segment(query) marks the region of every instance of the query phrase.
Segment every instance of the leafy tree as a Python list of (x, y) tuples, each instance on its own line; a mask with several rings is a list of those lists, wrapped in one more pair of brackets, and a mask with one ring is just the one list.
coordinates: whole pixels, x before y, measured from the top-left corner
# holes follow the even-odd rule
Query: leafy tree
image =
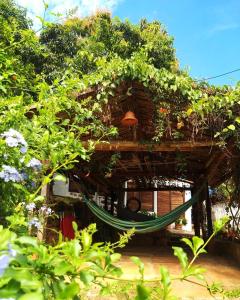
[(73, 69), (77, 71), (80, 75), (90, 73), (97, 69), (96, 60), (102, 57), (109, 61), (116, 56), (118, 56), (124, 59), (130, 58), (133, 54), (144, 50), (149, 59), (150, 63), (157, 68), (165, 68), (170, 69), (177, 66), (177, 62), (175, 56), (175, 51), (173, 47), (173, 40), (162, 27), (161, 23), (157, 21), (150, 23), (143, 19), (138, 25), (131, 24), (129, 21), (122, 22), (119, 18), (112, 18), (108, 12), (99, 12), (95, 15), (81, 19), (77, 18), (71, 18), (60, 24), (53, 24), (42, 31), (40, 38), (40, 42), (45, 45), (50, 52), (51, 61), (50, 65), (45, 63), (45, 73), (50, 73), (53, 77), (67, 65), (72, 64)]
[(0, 17), (8, 21), (9, 24), (13, 22), (11, 21), (17, 22), (18, 28), (21, 29), (27, 29), (31, 26), (32, 22), (28, 19), (27, 20), (26, 13), (27, 13), (26, 9), (25, 9), (18, 5), (16, 3), (14, 0), (1, 0), (0, 5)]

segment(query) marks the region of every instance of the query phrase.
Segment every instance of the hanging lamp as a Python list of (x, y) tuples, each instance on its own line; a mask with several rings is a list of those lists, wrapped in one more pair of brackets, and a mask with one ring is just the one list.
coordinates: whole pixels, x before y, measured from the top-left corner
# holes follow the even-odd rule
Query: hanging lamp
[(134, 112), (130, 111), (127, 111), (124, 117), (121, 121), (121, 124), (124, 126), (133, 126), (137, 124), (138, 124), (138, 120), (135, 115)]

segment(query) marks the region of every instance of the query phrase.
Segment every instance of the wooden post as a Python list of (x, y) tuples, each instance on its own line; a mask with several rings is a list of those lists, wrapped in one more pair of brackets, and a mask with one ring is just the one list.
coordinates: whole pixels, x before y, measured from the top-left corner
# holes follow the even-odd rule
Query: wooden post
[(204, 208), (203, 201), (206, 200), (205, 193), (205, 189), (200, 193), (200, 197), (198, 203), (198, 214), (199, 216), (200, 228), (202, 235), (203, 240), (206, 241), (207, 239), (207, 233), (205, 221), (205, 213)]
[(114, 215), (114, 204), (116, 197), (115, 193), (112, 191), (110, 197), (111, 195), (111, 214)]
[[(157, 212), (158, 204), (158, 191), (153, 191), (153, 209), (155, 214), (157, 215), (158, 211)], [(154, 181), (154, 186), (157, 187), (156, 181), (155, 183)]]
[(206, 184), (206, 206), (207, 222), (207, 232), (208, 238), (213, 232), (212, 215), (212, 211), (211, 207), (212, 205), (211, 200), (209, 196), (209, 193), (208, 184)]
[[(199, 205), (199, 201), (201, 199), (198, 199), (198, 201), (193, 205), (192, 212), (193, 216), (193, 220), (195, 235), (200, 237), (200, 217), (199, 212), (200, 208)], [(192, 192), (194, 198), (196, 192), (197, 190), (195, 185)], [(199, 198), (199, 196), (197, 197)]]
[[(52, 241), (56, 238), (56, 234), (53, 231), (47, 230), (47, 228), (51, 228), (51, 222), (52, 224), (50, 217), (47, 216), (44, 222), (44, 224), (42, 224), (41, 229), (40, 227), (37, 233), (37, 238), (41, 241), (54, 242)], [(42, 195), (45, 199), (45, 200), (43, 204), (49, 205), (52, 201), (52, 192), (51, 183), (50, 185), (49, 183), (42, 187), (41, 192), (41, 197)], [(50, 236), (51, 234), (51, 238)]]
[(104, 208), (107, 212), (108, 210), (108, 195), (105, 195)]

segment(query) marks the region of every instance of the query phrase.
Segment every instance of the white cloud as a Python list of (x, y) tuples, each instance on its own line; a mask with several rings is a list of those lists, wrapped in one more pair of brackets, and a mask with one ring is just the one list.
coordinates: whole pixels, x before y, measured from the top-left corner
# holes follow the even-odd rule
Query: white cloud
[(232, 30), (240, 27), (240, 25), (237, 23), (227, 23), (223, 24), (219, 24), (210, 29), (209, 34), (212, 35), (218, 32), (226, 31), (228, 30)]
[[(74, 8), (78, 6), (77, 15), (82, 16), (90, 15), (100, 9), (106, 9), (112, 12), (116, 7), (122, 0), (50, 0), (46, 1), (49, 5), (51, 11), (58, 13), (64, 14)], [(17, 0), (18, 4), (28, 9), (28, 16), (33, 19), (34, 23), (34, 27), (36, 28), (40, 26), (40, 22), (36, 16), (43, 16), (44, 10), (44, 6), (43, 1), (39, 0)]]

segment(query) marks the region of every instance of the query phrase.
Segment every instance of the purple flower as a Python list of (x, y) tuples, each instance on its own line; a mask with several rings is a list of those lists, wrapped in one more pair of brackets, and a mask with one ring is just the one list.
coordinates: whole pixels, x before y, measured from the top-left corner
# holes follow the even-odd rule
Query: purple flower
[(32, 227), (33, 226), (37, 228), (38, 230), (41, 226), (41, 225), (40, 221), (36, 218), (34, 218), (28, 222), (29, 226)]
[(30, 203), (26, 205), (26, 209), (29, 211), (33, 211), (36, 207), (35, 203)]
[(47, 216), (52, 214), (53, 212), (53, 210), (52, 209), (47, 207), (48, 206), (42, 206), (39, 210), (41, 211), (39, 212), (45, 213)]
[(22, 146), (20, 149), (20, 151), (23, 155), (24, 154), (27, 152), (27, 147), (26, 146)]
[(21, 175), (24, 180), (27, 180), (28, 178), (28, 176), (26, 172), (22, 172)]
[(33, 158), (28, 162), (27, 167), (29, 167), (37, 169), (41, 169), (42, 165), (42, 164), (38, 159), (34, 158)]
[(12, 167), (7, 165), (3, 165), (2, 167), (2, 171), (0, 173), (0, 178), (4, 180), (6, 182), (12, 181), (15, 182), (19, 182), (23, 180), (22, 176), (21, 175), (17, 170), (15, 167)]
[(17, 251), (12, 248), (11, 244), (9, 244), (9, 249), (8, 250), (11, 257), (16, 257), (17, 253)]
[(5, 270), (8, 266), (10, 262), (11, 257), (9, 255), (5, 254), (3, 255), (1, 255), (0, 258), (0, 276), (3, 275), (3, 274)]
[(22, 146), (20, 150), (22, 152), (20, 153), (25, 153), (27, 150), (27, 144), (22, 134), (12, 128), (7, 131), (5, 131), (2, 135), (1, 133), (1, 137), (4, 137), (7, 145), (10, 147), (16, 147), (20, 145)]
[(15, 257), (17, 253), (16, 250), (12, 249), (12, 247), (10, 243), (8, 245), (8, 254), (4, 254), (0, 256), (0, 276), (3, 275), (3, 274), (5, 270), (8, 266), (13, 256), (14, 257)]

